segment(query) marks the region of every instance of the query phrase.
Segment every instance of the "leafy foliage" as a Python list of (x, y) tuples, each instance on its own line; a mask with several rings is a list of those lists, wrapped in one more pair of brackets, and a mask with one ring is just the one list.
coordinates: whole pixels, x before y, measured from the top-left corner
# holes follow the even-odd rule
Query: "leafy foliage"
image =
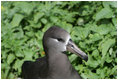
[(70, 33), (73, 40), (81, 49), (87, 53), (89, 57), (88, 62), (86, 62), (82, 60), (74, 54), (68, 53), (67, 51), (67, 54), (72, 64), (78, 72), (82, 78), (96, 79), (96, 78), (100, 79), (111, 78), (117, 79), (117, 44), (116, 46), (117, 32), (117, 2), (113, 1), (105, 1), (99, 2), (95, 1), (82, 2), (78, 1), (64, 2), (59, 1), (53, 2), (21, 2), (17, 1), (17, 2), (2, 1), (1, 6), (1, 21), (2, 19), (1, 26), (1, 48), (2, 52), (1, 57), (1, 77), (4, 78), (16, 78), (21, 77), (21, 67), (24, 61), (27, 60), (35, 60), (36, 58), (44, 56), (44, 53), (42, 43), (42, 38), (45, 31), (50, 27), (54, 25), (58, 25), (66, 30)]

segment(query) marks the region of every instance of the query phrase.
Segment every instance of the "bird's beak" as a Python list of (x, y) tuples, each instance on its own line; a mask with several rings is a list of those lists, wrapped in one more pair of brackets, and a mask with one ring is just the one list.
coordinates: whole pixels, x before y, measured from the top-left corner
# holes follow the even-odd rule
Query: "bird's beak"
[(88, 61), (88, 56), (85, 54), (87, 53), (85, 53), (76, 46), (74, 42), (70, 39), (67, 45), (67, 50), (73, 53), (74, 53), (82, 58), (83, 60)]

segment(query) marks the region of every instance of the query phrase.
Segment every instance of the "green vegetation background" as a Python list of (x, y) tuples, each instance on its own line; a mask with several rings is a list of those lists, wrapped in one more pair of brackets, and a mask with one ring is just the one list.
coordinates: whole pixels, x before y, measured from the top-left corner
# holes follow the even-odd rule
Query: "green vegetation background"
[(3, 2), (2, 0), (1, 5), (1, 51), (2, 49), (1, 56), (1, 78), (16, 78), (21, 77), (21, 69), (22, 63), (26, 60), (33, 60), (33, 62), (36, 58), (44, 56), (44, 53), (42, 45), (42, 37), (45, 31), (50, 27), (54, 25), (57, 25), (63, 28), (68, 31), (71, 35), (73, 41), (84, 51), (88, 54), (89, 58), (88, 62), (85, 62), (75, 55), (68, 52), (67, 54), (72, 64), (78, 72), (82, 78), (97, 79), (106, 79), (104, 78), (112, 79), (112, 78), (116, 79), (117, 77), (117, 43), (117, 27), (117, 2), (108, 2), (103, 1), (103, 2), (98, 1), (92, 2), (93, 1), (86, 2), (82, 2), (78, 1), (74, 2), (62, 2), (58, 1), (54, 2), (17, 2)]

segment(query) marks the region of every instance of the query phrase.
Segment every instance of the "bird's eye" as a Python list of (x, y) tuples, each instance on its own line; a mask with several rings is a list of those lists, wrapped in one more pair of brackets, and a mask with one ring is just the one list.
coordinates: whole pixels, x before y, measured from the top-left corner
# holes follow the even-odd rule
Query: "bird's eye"
[(68, 39), (71, 41), (72, 41), (72, 39)]
[(57, 39), (59, 42), (63, 42), (65, 41), (61, 38), (57, 38)]

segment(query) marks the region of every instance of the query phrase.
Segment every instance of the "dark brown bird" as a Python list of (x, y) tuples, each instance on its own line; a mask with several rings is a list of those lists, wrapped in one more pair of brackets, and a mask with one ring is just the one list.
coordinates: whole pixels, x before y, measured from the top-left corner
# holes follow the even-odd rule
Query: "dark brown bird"
[(65, 55), (65, 51), (67, 51), (67, 50), (73, 53), (74, 53), (79, 56), (86, 61), (88, 60), (88, 56), (75, 45), (73, 41), (72, 41), (70, 36), (68, 32), (63, 29), (59, 27), (54, 26), (54, 27), (49, 28), (44, 34), (43, 39), (43, 45), (46, 55), (45, 57), (39, 58), (34, 62), (30, 61), (25, 61), (22, 66), (22, 74), (23, 78), (30, 79), (36, 79), (40, 78), (44, 79), (42, 78), (49, 79), (79, 79), (81, 78), (78, 73), (72, 66), (66, 54)]

